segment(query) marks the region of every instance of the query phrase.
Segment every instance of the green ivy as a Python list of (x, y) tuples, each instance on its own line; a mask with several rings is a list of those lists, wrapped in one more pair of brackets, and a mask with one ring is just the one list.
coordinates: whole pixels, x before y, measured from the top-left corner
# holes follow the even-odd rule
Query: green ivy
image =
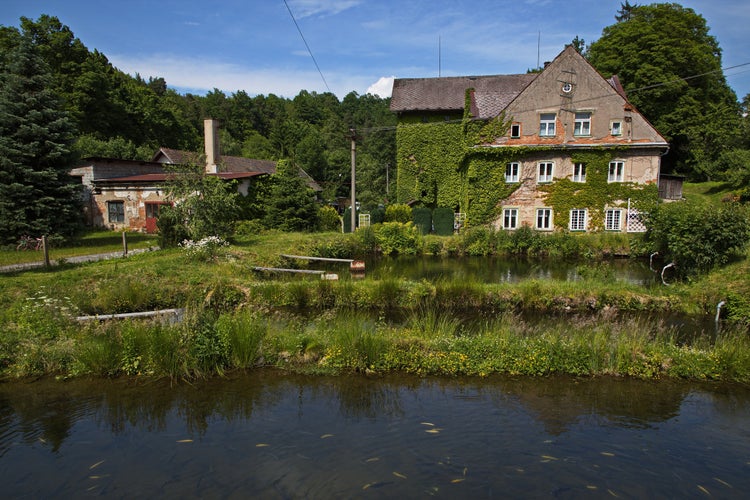
[[(505, 164), (514, 161), (520, 161), (545, 151), (553, 151), (554, 147), (480, 147), (507, 133), (510, 122), (503, 114), (491, 120), (475, 120), (469, 113), (469, 91), (467, 91), (467, 104), (463, 119), (455, 116), (430, 115), (422, 119), (416, 116), (402, 117), (397, 128), (397, 144), (398, 178), (397, 199), (401, 202), (409, 202), (434, 209), (439, 206), (448, 207), (467, 213), (467, 225), (474, 226), (490, 223), (498, 218), (502, 200), (507, 199), (521, 184), (505, 182)], [(611, 183), (607, 182), (609, 163), (618, 155), (623, 153), (624, 148), (598, 148), (594, 150), (576, 152), (571, 159), (573, 163), (586, 163), (586, 184), (575, 183), (568, 179), (557, 179), (553, 184), (538, 186), (544, 194), (545, 204), (553, 209), (555, 227), (562, 228), (568, 227), (569, 211), (574, 208), (588, 209), (590, 230), (602, 230), (605, 208), (626, 207), (628, 200), (643, 213), (654, 209), (658, 200), (657, 184)]]

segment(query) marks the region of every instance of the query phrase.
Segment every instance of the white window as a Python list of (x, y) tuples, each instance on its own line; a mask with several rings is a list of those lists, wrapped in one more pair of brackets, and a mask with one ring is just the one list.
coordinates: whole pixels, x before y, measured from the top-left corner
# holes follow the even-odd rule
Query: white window
[(538, 165), (538, 176), (537, 181), (540, 183), (547, 183), (552, 182), (553, 178), (553, 170), (554, 162), (540, 162)]
[(610, 231), (621, 231), (622, 210), (618, 209), (607, 209), (605, 212), (605, 230)]
[(506, 165), (505, 181), (509, 183), (515, 183), (519, 182), (520, 164), (516, 162), (513, 162)]
[(108, 217), (108, 222), (113, 223), (121, 223), (125, 221), (124, 205), (124, 201), (107, 201)]
[(519, 138), (521, 135), (521, 125), (519, 124), (512, 124), (511, 127), (511, 138)]
[(503, 212), (503, 229), (516, 229), (518, 221), (518, 209), (514, 208), (506, 208)]
[(615, 121), (611, 122), (611, 135), (614, 136), (618, 136), (622, 135), (622, 123), (619, 121)]
[(586, 182), (586, 165), (583, 163), (575, 163), (574, 166), (573, 178), (573, 182), (584, 183)]
[(542, 113), (540, 116), (540, 129), (539, 136), (555, 136), (556, 113)]
[(574, 136), (586, 136), (590, 135), (591, 131), (591, 112), (575, 112)]
[(587, 222), (587, 209), (574, 209), (570, 211), (570, 220), (569, 229), (572, 231), (585, 231)]
[(536, 210), (536, 229), (541, 230), (550, 230), (552, 227), (552, 210), (549, 208), (540, 208)]
[(613, 161), (609, 163), (608, 182), (623, 182), (624, 176), (624, 161)]

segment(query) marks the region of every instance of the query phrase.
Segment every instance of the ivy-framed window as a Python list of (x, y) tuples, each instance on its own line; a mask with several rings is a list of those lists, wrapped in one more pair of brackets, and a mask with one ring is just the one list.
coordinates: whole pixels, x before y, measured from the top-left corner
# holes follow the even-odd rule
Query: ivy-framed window
[(505, 208), (503, 211), (503, 229), (516, 229), (518, 224), (518, 208)]
[(610, 132), (612, 136), (618, 136), (622, 135), (622, 122), (618, 120), (619, 121), (612, 121), (610, 125)]
[(586, 231), (587, 219), (587, 209), (572, 209), (570, 212), (570, 216), (569, 229), (572, 231)]
[(513, 123), (511, 126), (511, 138), (520, 138), (521, 136), (521, 124), (519, 123)]
[(606, 209), (605, 212), (605, 230), (610, 231), (621, 231), (622, 227), (622, 209)]
[(536, 211), (536, 224), (535, 228), (538, 230), (552, 230), (552, 208), (537, 208)]
[(548, 183), (552, 182), (553, 178), (554, 162), (540, 162), (538, 165), (538, 170), (537, 183)]
[(624, 178), (624, 161), (618, 160), (609, 162), (608, 178), (608, 182), (623, 182)]
[(124, 202), (122, 201), (107, 201), (108, 222), (113, 223), (122, 223), (125, 221)]
[(575, 136), (589, 136), (591, 133), (591, 112), (575, 112), (574, 133)]
[(573, 169), (573, 176), (572, 181), (579, 183), (586, 183), (586, 163), (575, 163)]
[(541, 113), (540, 116), (540, 130), (539, 135), (543, 137), (551, 137), (556, 135), (555, 127), (556, 125), (556, 113)]
[(516, 162), (511, 162), (506, 165), (505, 178), (506, 183), (515, 183), (519, 182), (520, 172), (520, 163)]

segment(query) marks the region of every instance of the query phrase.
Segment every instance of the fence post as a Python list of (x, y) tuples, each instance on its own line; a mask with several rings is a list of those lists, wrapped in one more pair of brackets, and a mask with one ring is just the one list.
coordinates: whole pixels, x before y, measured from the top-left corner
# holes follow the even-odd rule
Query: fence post
[(47, 239), (47, 235), (42, 235), (42, 247), (44, 259), (44, 263), (45, 267), (49, 267), (50, 265), (49, 252)]
[(128, 252), (127, 240), (126, 233), (127, 232), (123, 231), (122, 234), (123, 256), (127, 256)]

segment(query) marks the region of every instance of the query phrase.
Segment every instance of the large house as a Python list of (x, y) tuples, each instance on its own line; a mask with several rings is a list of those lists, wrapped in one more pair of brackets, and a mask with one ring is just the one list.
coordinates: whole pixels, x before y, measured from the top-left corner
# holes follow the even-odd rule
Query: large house
[(568, 46), (539, 73), (511, 75), (401, 79), (394, 81), (391, 108), (399, 117), (397, 132), (398, 178), (397, 201), (434, 207), (452, 207), (469, 225), (492, 224), (497, 228), (512, 230), (524, 226), (543, 231), (562, 229), (573, 231), (644, 231), (640, 214), (657, 203), (661, 158), (668, 150), (668, 143), (629, 101), (617, 77), (605, 79), (572, 46)]
[[(276, 162), (272, 161), (220, 155), (217, 130), (218, 122), (208, 118), (204, 121), (205, 151), (203, 155), (197, 153), (165, 148), (160, 148), (150, 161), (139, 161), (103, 158), (85, 158), (83, 164), (71, 171), (71, 175), (81, 178), (85, 223), (91, 226), (121, 230), (155, 232), (160, 207), (167, 202), (165, 186), (171, 174), (165, 166), (176, 165), (199, 164), (204, 161), (206, 173), (227, 180), (237, 180), (240, 194), (246, 195), (256, 177), (273, 175), (276, 171)], [(310, 176), (300, 169), (300, 175), (307, 181), (307, 185), (316, 191), (321, 191), (320, 187)]]

